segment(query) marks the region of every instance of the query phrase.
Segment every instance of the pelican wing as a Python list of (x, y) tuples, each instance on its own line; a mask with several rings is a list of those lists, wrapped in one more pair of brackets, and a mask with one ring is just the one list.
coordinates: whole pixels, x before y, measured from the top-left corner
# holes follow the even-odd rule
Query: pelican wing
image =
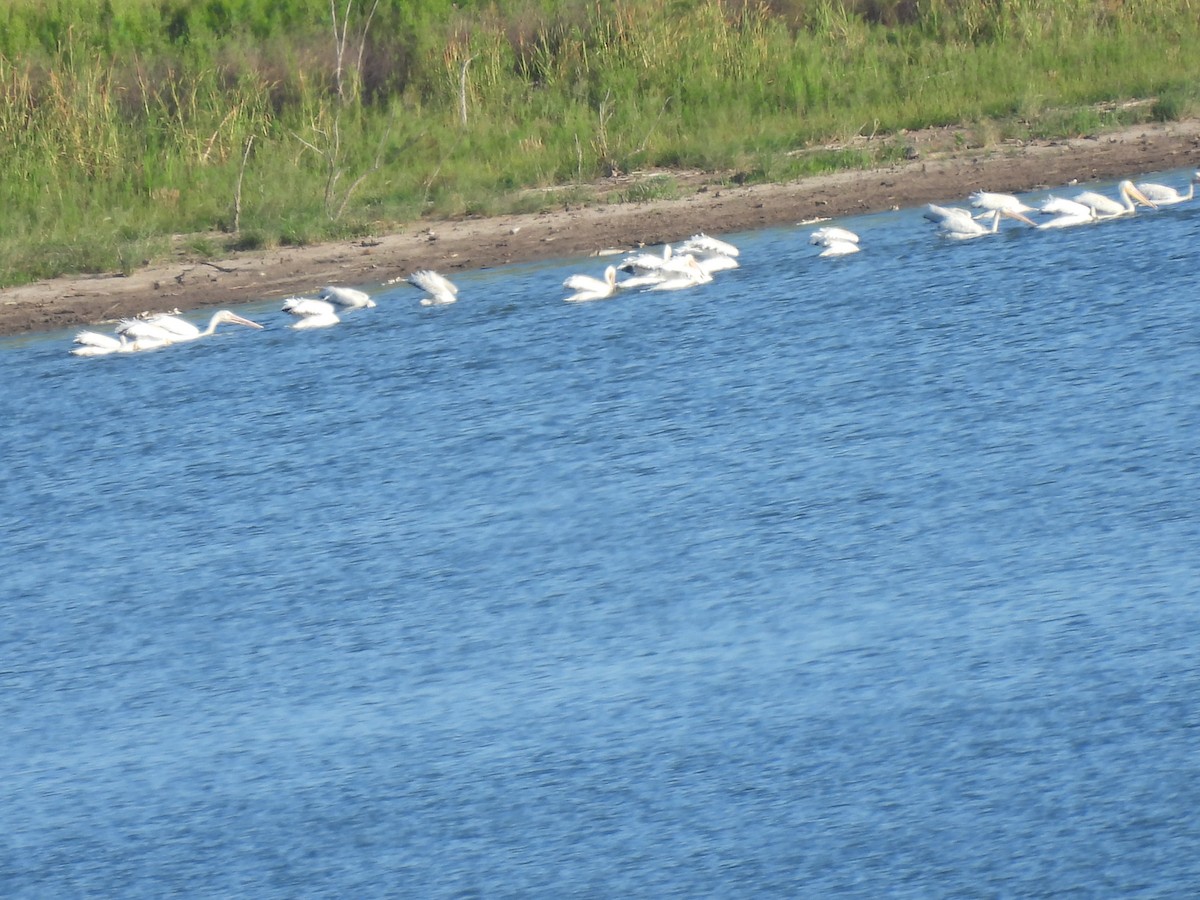
[(720, 254), (703, 256), (697, 260), (700, 267), (706, 272), (710, 273), (732, 269), (740, 267), (738, 261), (733, 257)]
[(105, 349), (111, 352), (115, 351), (122, 347), (125, 341), (113, 336), (90, 331), (83, 331), (76, 334), (73, 342), (80, 345)]
[(292, 324), (291, 328), (299, 330), (315, 329), (333, 326), (339, 323), (340, 319), (336, 312), (331, 311), (327, 313), (306, 315), (299, 318)]
[(1154, 204), (1168, 205), (1192, 199), (1194, 193), (1194, 180), (1186, 195), (1174, 187), (1153, 183), (1139, 183), (1135, 185), (1136, 189)]
[(449, 280), (435, 271), (423, 269), (414, 272), (408, 276), (408, 282), (429, 293), (436, 302), (443, 303), (453, 303), (457, 298), (458, 288)]
[(145, 321), (149, 324), (158, 328), (162, 331), (179, 338), (187, 339), (197, 337), (200, 333), (200, 329), (192, 323), (174, 315), (166, 314), (160, 314), (151, 317)]
[(1093, 214), (1092, 208), (1079, 201), (1055, 197), (1048, 197), (1041, 205), (1038, 211), (1044, 214), (1058, 216), (1078, 216), (1087, 217)]
[(857, 234), (847, 229), (836, 226), (828, 226), (817, 229), (810, 234), (809, 240), (810, 244), (828, 247), (835, 242), (858, 244), (861, 240)]
[[(1116, 216), (1125, 213), (1127, 209), (1125, 205), (1109, 197), (1094, 191), (1084, 191), (1074, 196), (1074, 201), (1087, 207), (1099, 216)], [(1128, 211), (1132, 211), (1131, 205)]]
[(952, 221), (973, 220), (972, 214), (968, 210), (956, 207), (944, 207), (934, 204), (928, 204), (923, 214), (924, 218), (940, 225)]
[(678, 249), (682, 253), (697, 252), (734, 257), (738, 256), (740, 252), (736, 246), (703, 233), (697, 233), (682, 243)]
[(563, 285), (564, 287), (574, 291), (603, 291), (609, 289), (609, 285), (606, 281), (584, 274), (576, 274), (570, 276), (564, 280)]
[(310, 298), (293, 297), (284, 300), (281, 310), (297, 317), (329, 316), (337, 314), (334, 305), (328, 301)]
[(653, 291), (667, 291), (683, 289), (713, 281), (711, 274), (704, 271), (693, 256), (678, 257), (685, 261), (677, 270), (669, 272), (664, 272), (665, 278), (647, 289)]
[(122, 335), (132, 340), (148, 339), (173, 341), (178, 339), (179, 335), (151, 320), (131, 319), (126, 319), (119, 322), (116, 328), (117, 334)]
[(620, 269), (627, 271), (633, 271), (645, 273), (661, 271), (671, 258), (648, 253), (637, 253), (626, 256), (620, 263)]
[(821, 257), (831, 257), (847, 255), (859, 252), (861, 248), (855, 242), (839, 240), (832, 240), (824, 245), (825, 247), (818, 255)]
[(340, 306), (351, 308), (372, 308), (377, 305), (366, 292), (356, 289), (337, 286), (325, 286), (319, 293), (321, 299), (334, 303)]
[(982, 191), (977, 191), (970, 195), (971, 205), (976, 208), (984, 209), (990, 212), (999, 211), (1010, 213), (1026, 213), (1034, 211), (1033, 207), (1027, 205), (1018, 198), (1011, 194)]

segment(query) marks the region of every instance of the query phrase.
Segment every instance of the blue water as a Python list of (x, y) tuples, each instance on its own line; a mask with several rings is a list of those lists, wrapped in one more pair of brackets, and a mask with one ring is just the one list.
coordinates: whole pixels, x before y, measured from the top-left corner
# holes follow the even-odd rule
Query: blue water
[(73, 359), (68, 332), (0, 341), (0, 498), (0, 894), (9, 897), (315, 896), (510, 897), (875, 897), (1192, 896), (1200, 883), (1200, 314), (1195, 282), (1200, 202), (1084, 228), (947, 243), (912, 209), (842, 221), (862, 235), (864, 253), (820, 261), (799, 227), (733, 235), (743, 266), (694, 291), (565, 305), (562, 278), (603, 267), (589, 258), (464, 273), (456, 306), (425, 310), (410, 287), (373, 288), (380, 304), (327, 331), (293, 332), (274, 301), (238, 309), (268, 325), (144, 355)]

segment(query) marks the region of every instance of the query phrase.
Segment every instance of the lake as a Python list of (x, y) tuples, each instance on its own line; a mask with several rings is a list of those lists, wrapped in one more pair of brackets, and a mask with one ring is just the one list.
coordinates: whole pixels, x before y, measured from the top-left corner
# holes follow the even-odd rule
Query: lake
[[(212, 338), (148, 353), (78, 360), (68, 332), (0, 340), (3, 568), (0, 578), (0, 892), (9, 897), (315, 896), (508, 897), (882, 897), (1189, 896), (1200, 882), (1200, 450), (1200, 308), (1195, 287), (1200, 201), (1079, 228), (1037, 233), (1013, 222), (979, 241), (947, 242), (913, 209), (839, 221), (862, 236), (862, 253), (820, 260), (804, 226), (722, 236), (741, 247), (740, 266), (695, 289), (568, 305), (563, 278), (602, 272), (605, 259), (566, 259), (461, 274), (456, 305), (423, 309), (412, 287), (365, 285), (379, 303), (326, 330), (292, 331), (276, 300), (237, 308), (265, 330), (224, 326)], [(1153, 179), (1186, 184), (1186, 170)]]

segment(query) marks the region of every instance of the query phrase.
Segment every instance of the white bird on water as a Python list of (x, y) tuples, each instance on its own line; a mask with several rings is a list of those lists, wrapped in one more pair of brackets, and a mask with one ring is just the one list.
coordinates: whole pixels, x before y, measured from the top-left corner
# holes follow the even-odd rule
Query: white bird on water
[(340, 322), (334, 304), (325, 300), (300, 297), (294, 297), (284, 300), (281, 310), (298, 318), (290, 327), (297, 330), (306, 330), (333, 326)]
[(206, 328), (202, 330), (194, 324), (174, 315), (166, 314), (154, 315), (146, 319), (127, 319), (120, 322), (115, 330), (118, 334), (135, 341), (140, 339), (161, 340), (167, 343), (176, 343), (187, 342), (212, 335), (220, 324), (235, 324), (261, 330), (263, 326), (228, 310), (221, 310), (213, 314)]
[(683, 253), (717, 254), (729, 257), (738, 257), (741, 251), (734, 245), (701, 232), (693, 235), (676, 248), (676, 252)]
[(696, 259), (690, 255), (677, 258), (684, 261), (680, 265), (671, 270), (664, 272), (664, 279), (649, 287), (650, 291), (670, 291), (690, 288), (713, 281), (712, 275), (703, 269)]
[(990, 214), (991, 222), (990, 227), (975, 219), (968, 210), (955, 207), (943, 207), (930, 203), (923, 214), (925, 218), (935, 223), (942, 234), (948, 238), (958, 240), (974, 238), (997, 232), (1000, 218), (1006, 213), (998, 209)]
[(563, 286), (575, 292), (571, 295), (563, 299), (567, 302), (584, 302), (609, 298), (614, 295), (618, 287), (617, 282), (617, 267), (609, 265), (604, 272), (604, 278), (600, 279), (584, 274), (571, 275), (563, 281)]
[(981, 216), (985, 218), (990, 213), (1001, 212), (1026, 223), (1030, 225), (1036, 224), (1025, 215), (1035, 211), (1034, 207), (1029, 206), (1013, 194), (983, 191), (977, 191), (970, 195), (971, 205), (985, 211)]
[(456, 302), (458, 289), (451, 281), (433, 270), (423, 269), (414, 272), (407, 277), (406, 281), (431, 295), (421, 299), (420, 303), (424, 306), (446, 305)]
[(117, 337), (90, 331), (82, 331), (75, 336), (74, 341), (78, 346), (70, 351), (72, 355), (83, 357), (92, 357), (105, 356), (118, 353), (132, 353), (158, 349), (169, 346), (170, 342), (160, 338), (144, 338), (129, 340), (124, 335)]
[(1157, 209), (1157, 204), (1129, 180), (1122, 180), (1118, 186), (1118, 199), (1114, 199), (1094, 191), (1084, 191), (1074, 197), (1074, 202), (1082, 204), (1090, 209), (1098, 220), (1114, 218), (1134, 214), (1138, 203)]
[(619, 264), (620, 270), (631, 273), (636, 277), (643, 276), (658, 276), (664, 268), (673, 264), (673, 247), (669, 244), (664, 244), (660, 254), (656, 254), (644, 251), (628, 254)]
[(1094, 223), (1097, 219), (1093, 208), (1083, 203), (1063, 198), (1050, 197), (1039, 206), (1038, 212), (1053, 217), (1037, 224), (1036, 228), (1040, 230), (1058, 229)]
[(817, 256), (821, 257), (829, 257), (849, 255), (860, 251), (860, 239), (857, 234), (847, 229), (836, 226), (828, 226), (817, 229), (809, 235), (809, 243), (824, 248)]
[(323, 300), (345, 308), (353, 309), (362, 308), (374, 308), (377, 304), (366, 292), (352, 288), (336, 286), (326, 286), (320, 290), (319, 297)]
[(737, 258), (740, 253), (737, 247), (730, 243), (710, 236), (701, 232), (690, 237), (675, 248), (677, 256), (688, 255), (694, 256), (702, 269), (710, 274), (740, 267)]
[(1172, 187), (1155, 183), (1140, 182), (1135, 187), (1150, 200), (1155, 206), (1171, 205), (1191, 200), (1194, 196), (1195, 186), (1200, 179), (1200, 171), (1193, 173), (1186, 194)]

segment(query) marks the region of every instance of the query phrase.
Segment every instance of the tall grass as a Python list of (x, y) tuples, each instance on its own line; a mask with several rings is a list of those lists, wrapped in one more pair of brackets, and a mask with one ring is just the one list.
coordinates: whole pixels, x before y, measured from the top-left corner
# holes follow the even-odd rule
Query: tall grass
[[(735, 173), (742, 179), (783, 179), (835, 167), (868, 164), (898, 144), (879, 140), (870, 151), (797, 153), (863, 134), (886, 135), (930, 125), (961, 124), (980, 134), (1052, 134), (1116, 124), (1118, 115), (1171, 120), (1200, 110), (1200, 61), (1194, 53), (1200, 26), (1192, 0), (792, 0), (691, 0), (684, 2), (569, 0), (381, 0), (368, 21), (372, 0), (337, 0), (334, 8), (347, 33), (340, 92), (329, 0), (17, 0), (0, 13), (0, 220), (0, 284), (74, 271), (128, 269), (172, 251), (172, 234), (225, 235), (184, 241), (183, 252), (221, 252), (229, 247), (307, 242), (389, 228), (429, 215), (460, 215), (529, 207), (529, 188), (568, 190), (618, 172), (682, 166)], [(1133, 98), (1155, 99), (1123, 113), (1096, 113), (1095, 104)]]

